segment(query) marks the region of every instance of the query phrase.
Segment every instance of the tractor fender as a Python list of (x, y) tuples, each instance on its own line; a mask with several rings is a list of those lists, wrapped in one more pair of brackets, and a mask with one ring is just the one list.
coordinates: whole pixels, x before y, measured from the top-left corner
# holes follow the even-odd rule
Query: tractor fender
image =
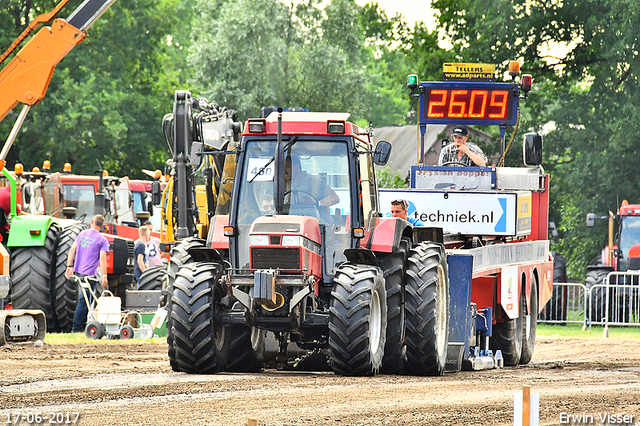
[(10, 226), (10, 230), (8, 239), (7, 246), (11, 248), (16, 247), (40, 247), (44, 246), (48, 231), (52, 223), (57, 220), (50, 216), (38, 215), (20, 215), (12, 218)]
[(364, 265), (369, 265), (378, 267), (378, 261), (376, 255), (370, 250), (363, 248), (350, 248), (344, 250), (344, 254), (347, 259), (349, 263)]
[(195, 247), (188, 250), (188, 252), (192, 258), (196, 262), (211, 262), (215, 263), (224, 264), (225, 262), (224, 256), (216, 249), (205, 247)]
[(365, 248), (374, 252), (387, 253), (391, 253), (397, 251), (400, 246), (400, 242), (403, 237), (407, 237), (412, 238), (412, 226), (406, 221), (400, 218), (388, 217), (377, 217), (374, 224), (369, 233), (365, 233), (365, 237), (360, 241), (360, 247)]

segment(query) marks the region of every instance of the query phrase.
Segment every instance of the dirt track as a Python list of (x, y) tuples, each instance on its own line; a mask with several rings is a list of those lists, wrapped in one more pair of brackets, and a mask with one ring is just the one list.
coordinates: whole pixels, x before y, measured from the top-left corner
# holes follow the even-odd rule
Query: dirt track
[(592, 415), (595, 425), (600, 425), (599, 414), (634, 415), (632, 423), (616, 424), (640, 424), (640, 340), (588, 338), (582, 339), (539, 338), (532, 363), (523, 367), (477, 372), (461, 372), (437, 378), (394, 376), (379, 376), (372, 378), (345, 378), (326, 372), (310, 373), (270, 370), (257, 374), (225, 374), (197, 376), (171, 372), (165, 345), (135, 341), (80, 345), (16, 345), (0, 347), (0, 422), (6, 422), (8, 412), (21, 412), (26, 418), (17, 424), (35, 424), (35, 414), (68, 413), (80, 413), (78, 425), (247, 425), (247, 417), (257, 417), (263, 425), (513, 425), (513, 394), (529, 384), (533, 393), (540, 394), (541, 425), (579, 424), (566, 422), (568, 415)]

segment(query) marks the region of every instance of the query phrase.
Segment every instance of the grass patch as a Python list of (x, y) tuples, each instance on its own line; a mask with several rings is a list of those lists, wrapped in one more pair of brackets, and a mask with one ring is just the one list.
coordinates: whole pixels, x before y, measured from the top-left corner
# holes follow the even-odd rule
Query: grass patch
[[(554, 337), (577, 338), (591, 337), (600, 338), (603, 336), (604, 327), (600, 326), (593, 326), (582, 331), (582, 324), (575, 324), (557, 325), (543, 324), (539, 323), (537, 326), (537, 331), (536, 335), (539, 337)], [(633, 339), (640, 339), (640, 327), (617, 327), (609, 326), (609, 337)]]
[(84, 333), (47, 333), (45, 336), (44, 343), (52, 345), (87, 344), (110, 345), (150, 344), (166, 344), (166, 337), (156, 337), (149, 339), (128, 339), (124, 340), (112, 338), (108, 340), (105, 336), (101, 339), (91, 339), (86, 337)]

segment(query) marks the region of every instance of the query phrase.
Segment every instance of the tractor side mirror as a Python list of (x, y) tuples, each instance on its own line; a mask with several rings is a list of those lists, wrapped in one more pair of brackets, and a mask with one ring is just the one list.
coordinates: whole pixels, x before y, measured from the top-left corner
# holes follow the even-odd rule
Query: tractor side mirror
[(161, 202), (162, 193), (160, 183), (161, 182), (155, 181), (153, 182), (152, 183), (152, 203), (154, 206), (158, 206), (162, 203)]
[(390, 157), (391, 150), (392, 146), (390, 142), (382, 140), (377, 143), (375, 150), (373, 154), (373, 161), (376, 165), (381, 166), (386, 165)]
[(593, 213), (588, 213), (586, 217), (586, 226), (591, 228), (595, 226), (596, 219), (596, 215)]
[(524, 134), (523, 153), (524, 164), (528, 166), (537, 166), (542, 164), (542, 149), (543, 141), (542, 136), (536, 133)]

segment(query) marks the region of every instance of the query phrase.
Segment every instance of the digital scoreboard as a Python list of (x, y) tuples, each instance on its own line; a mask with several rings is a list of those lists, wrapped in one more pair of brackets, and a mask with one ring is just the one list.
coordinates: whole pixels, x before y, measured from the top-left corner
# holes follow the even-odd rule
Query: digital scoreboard
[(421, 111), (420, 118), (420, 124), (461, 124), (484, 125), (512, 125), (516, 124), (518, 98), (511, 83), (473, 82), (450, 81), (446, 82), (420, 82)]

